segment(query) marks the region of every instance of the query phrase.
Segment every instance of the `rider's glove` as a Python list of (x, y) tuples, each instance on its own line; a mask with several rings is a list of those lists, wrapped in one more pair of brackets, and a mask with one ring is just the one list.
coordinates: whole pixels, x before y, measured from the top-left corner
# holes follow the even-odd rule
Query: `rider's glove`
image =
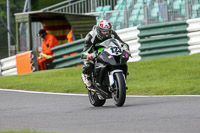
[(124, 50), (130, 55), (128, 56), (131, 56), (131, 52), (127, 49)]
[(91, 60), (95, 58), (96, 56), (96, 54), (94, 53), (90, 54), (88, 54), (87, 57), (88, 60)]

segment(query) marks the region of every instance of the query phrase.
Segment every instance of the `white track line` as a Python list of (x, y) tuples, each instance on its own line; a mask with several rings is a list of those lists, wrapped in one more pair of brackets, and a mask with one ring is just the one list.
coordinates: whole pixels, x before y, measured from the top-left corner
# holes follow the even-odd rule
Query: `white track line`
[(59, 93), (49, 92), (45, 92), (31, 91), (21, 90), (7, 89), (0, 89), (0, 91), (13, 92), (27, 93), (36, 94), (40, 94), (55, 95), (60, 95), (75, 96), (89, 96), (86, 94), (81, 94), (67, 93)]
[[(62, 93), (46, 92), (30, 91), (22, 90), (6, 89), (0, 89), (0, 91), (9, 92), (16, 92), (23, 93), (38, 94), (43, 94), (52, 95), (56, 95), (71, 96), (88, 96), (88, 94), (83, 94), (67, 93)], [(150, 97), (154, 98), (155, 96), (155, 98), (164, 97), (200, 97), (200, 95), (127, 95), (127, 97), (138, 98), (143, 98), (148, 97), (152, 98)]]

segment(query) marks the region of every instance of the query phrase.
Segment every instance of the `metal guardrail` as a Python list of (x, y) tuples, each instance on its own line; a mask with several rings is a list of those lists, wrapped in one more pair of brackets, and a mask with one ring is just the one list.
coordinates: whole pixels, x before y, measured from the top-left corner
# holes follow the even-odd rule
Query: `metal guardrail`
[[(54, 64), (54, 68), (59, 68), (68, 67), (80, 64), (82, 64), (81, 56), (80, 52), (81, 54), (84, 44), (84, 39), (81, 39), (70, 43), (68, 43), (55, 47), (50, 50), (52, 50), (54, 54), (53, 53), (53, 58), (54, 58), (56, 59), (51, 62)], [(74, 55), (68, 56), (73, 53), (74, 53)]]
[(156, 24), (154, 24), (147, 26), (141, 26), (137, 28), (141, 31), (140, 32), (139, 37), (141, 37), (138, 42), (142, 45), (139, 47), (141, 59), (146, 59), (159, 57), (168, 56), (191, 54), (200, 53), (200, 40), (198, 36), (200, 35), (199, 31), (200, 25), (199, 26), (200, 20), (200, 18), (195, 18), (197, 19), (191, 19), (184, 21), (177, 21), (160, 24), (154, 25)]
[(182, 33), (186, 33), (187, 31), (188, 24), (184, 21), (172, 21), (174, 22), (169, 22), (165, 23), (155, 24), (140, 26), (138, 28), (140, 31), (140, 35), (138, 36), (142, 38), (145, 37), (160, 35), (173, 34)]
[(1, 72), (0, 75), (3, 76), (8, 75), (17, 74), (16, 63), (16, 56), (13, 56), (0, 60), (1, 71), (0, 69)]
[[(116, 31), (122, 40), (123, 40), (129, 45), (132, 58), (129, 59), (129, 62), (133, 62), (138, 61), (146, 59), (169, 56), (175, 56), (180, 55), (200, 53), (200, 38), (198, 37), (200, 34), (200, 30), (199, 32), (200, 27), (199, 22), (200, 24), (200, 19), (193, 19), (191, 20), (175, 22), (170, 22), (163, 24), (152, 25), (146, 26), (133, 27)], [(68, 67), (82, 63), (80, 57), (81, 53), (84, 43), (84, 39), (82, 39), (72, 43), (68, 43), (53, 49), (55, 53), (52, 57), (59, 57), (52, 62), (57, 64), (56, 68)], [(63, 57), (63, 55), (72, 53), (70, 52), (77, 52), (78, 54), (71, 56)], [(196, 26), (196, 30), (192, 27)]]
[(111, 9), (114, 9), (114, 7), (116, 4), (117, 0), (78, 0), (80, 1), (74, 0), (66, 0), (66, 1), (56, 4), (52, 6), (50, 6), (46, 8), (42, 9), (42, 11), (50, 11), (64, 13), (76, 13), (80, 14), (92, 12), (95, 12), (96, 7), (100, 6), (111, 5)]
[(31, 51), (26, 51), (28, 52), (21, 53), (14, 56), (13, 56), (3, 59), (0, 60), (0, 76), (14, 75), (19, 74), (33, 72), (38, 70), (38, 66), (36, 54)]
[[(51, 49), (54, 53), (53, 58), (57, 58), (51, 62), (56, 66), (53, 68), (59, 68), (68, 67), (80, 64), (82, 64), (81, 55), (82, 49), (83, 51), (84, 41), (86, 39), (81, 39), (76, 41), (75, 41), (71, 43), (67, 43), (53, 48)], [(124, 29), (116, 31), (121, 38), (123, 40), (129, 44), (130, 45), (132, 45), (132, 40), (136, 40), (138, 38), (137, 35), (140, 32), (137, 29), (137, 27), (131, 27), (133, 28), (125, 29)], [(65, 57), (64, 55), (68, 55), (76, 52), (77, 54), (70, 56)], [(133, 47), (132, 50), (133, 53), (135, 51)], [(137, 55), (134, 56), (137, 57)]]
[[(124, 40), (130, 47), (130, 51), (132, 56), (129, 60), (129, 62), (140, 61), (140, 60), (154, 58), (168, 56), (174, 56), (178, 55), (193, 54), (200, 53), (200, 27), (199, 22), (200, 24), (200, 18), (195, 19), (191, 19), (184, 21), (175, 22), (171, 22), (163, 24), (145, 26), (133, 27), (116, 31), (123, 41)], [(52, 48), (52, 50), (54, 53), (53, 57), (56, 58), (52, 63), (55, 64), (55, 68), (60, 68), (73, 66), (83, 63), (80, 57), (84, 44), (84, 39), (80, 39), (71, 43), (69, 43)], [(1, 76), (6, 69), (9, 75), (10, 73), (16, 74), (16, 69), (10, 66), (15, 66), (15, 57), (10, 57), (12, 58), (0, 60)], [(161, 30), (162, 29), (168, 29), (171, 28), (168, 32)], [(76, 53), (71, 56), (68, 56), (72, 53)], [(151, 29), (150, 31), (146, 29)], [(158, 30), (158, 26), (159, 28), (160, 30)], [(159, 31), (161, 32), (154, 32)]]
[[(100, 16), (95, 19), (98, 21), (101, 19), (106, 19), (110, 21), (114, 21), (112, 23), (113, 29), (115, 30), (142, 25), (147, 25), (152, 24), (163, 23), (167, 22), (174, 21), (186, 20), (190, 18), (196, 18), (200, 16), (200, 8), (195, 9), (195, 5), (196, 5), (200, 4), (200, 1), (194, 0), (189, 0), (191, 1), (185, 0), (179, 0), (177, 5), (177, 0), (141, 0), (85, 0), (67, 0), (65, 1), (46, 8), (42, 9), (42, 11), (48, 11), (64, 13), (85, 14), (91, 14), (98, 15)], [(34, 50), (39, 51), (38, 48), (40, 47), (41, 41), (38, 37), (34, 36), (33, 37)], [(41, 29), (41, 25), (42, 24), (39, 23), (32, 25), (32, 31), (33, 31), (32, 35), (35, 35), (38, 31), (38, 29)], [(107, 11), (96, 11), (97, 7), (103, 7), (107, 5), (110, 5), (111, 8)], [(116, 18), (121, 19), (121, 21), (115, 20), (112, 19), (113, 15), (114, 14), (118, 12), (118, 13), (124, 17), (119, 16)], [(133, 20), (132, 21), (133, 14), (132, 13), (137, 10), (138, 10), (137, 14)], [(121, 6), (126, 6), (126, 9), (125, 7), (121, 8)], [(136, 7), (140, 4), (142, 4), (138, 7)], [(132, 3), (130, 6), (130, 2)]]
[(84, 40), (85, 39), (79, 39), (81, 40), (74, 41), (70, 43), (62, 44), (64, 45), (57, 46), (51, 49), (52, 50), (54, 54), (53, 53), (53, 58), (57, 58), (62, 57), (65, 55), (66, 55), (76, 52), (81, 52), (83, 48)]
[(188, 46), (187, 45), (187, 43), (189, 39), (187, 36), (186, 32), (185, 34), (177, 34), (169, 35), (161, 37), (152, 37), (145, 39), (147, 38), (143, 39), (140, 39), (139, 42), (143, 45), (138, 49), (142, 51), (154, 49), (161, 49), (169, 47)]

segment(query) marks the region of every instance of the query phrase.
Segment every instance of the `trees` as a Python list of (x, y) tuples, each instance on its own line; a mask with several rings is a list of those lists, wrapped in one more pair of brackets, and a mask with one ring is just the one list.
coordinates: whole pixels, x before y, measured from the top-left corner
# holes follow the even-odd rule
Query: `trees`
[[(8, 56), (8, 49), (7, 32), (8, 32), (7, 29), (7, 1), (5, 0), (1, 0), (0, 3), (0, 59), (4, 58)], [(24, 1), (26, 0), (10, 0), (10, 17), (11, 31), (15, 39), (15, 19), (14, 14), (20, 12), (24, 11), (23, 10)], [(12, 46), (13, 45), (15, 45), (15, 42), (13, 38), (11, 41)]]
[[(7, 30), (7, 26), (4, 25), (7, 25), (7, 0), (0, 0), (0, 59), (4, 58), (8, 56), (8, 47)], [(10, 17), (11, 31), (12, 33), (14, 38), (16, 38), (15, 36), (16, 31), (15, 18), (14, 14), (17, 13), (23, 12), (24, 5), (26, 0), (10, 0)], [(46, 7), (56, 4), (63, 1), (65, 0), (49, 0), (48, 2), (45, 0), (32, 0), (31, 2), (32, 10), (39, 10)], [(16, 44), (15, 40), (16, 39), (11, 38), (11, 44), (14, 45)]]
[(32, 11), (39, 10), (47, 7), (61, 2), (65, 1), (67, 0), (49, 0), (48, 2), (45, 0), (32, 0), (31, 3)]

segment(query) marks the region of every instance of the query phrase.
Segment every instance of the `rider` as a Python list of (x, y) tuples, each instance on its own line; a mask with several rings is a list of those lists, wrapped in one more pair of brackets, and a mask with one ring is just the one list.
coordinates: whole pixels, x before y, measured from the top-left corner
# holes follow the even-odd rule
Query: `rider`
[(127, 52), (129, 52), (129, 48), (128, 44), (127, 44), (120, 39), (120, 38), (114, 30), (112, 30), (112, 27), (109, 21), (105, 20), (101, 20), (98, 24), (94, 26), (92, 30), (87, 34), (85, 38), (85, 42), (82, 54), (82, 59), (87, 59), (82, 62), (84, 63), (83, 70), (81, 76), (83, 81), (87, 88), (91, 88), (92, 86), (91, 77), (90, 75), (93, 69), (94, 65), (93, 59), (96, 57), (95, 53), (92, 52), (94, 52), (94, 48), (97, 43), (100, 43), (108, 39), (113, 38), (114, 38), (120, 41), (123, 45), (123, 46)]

